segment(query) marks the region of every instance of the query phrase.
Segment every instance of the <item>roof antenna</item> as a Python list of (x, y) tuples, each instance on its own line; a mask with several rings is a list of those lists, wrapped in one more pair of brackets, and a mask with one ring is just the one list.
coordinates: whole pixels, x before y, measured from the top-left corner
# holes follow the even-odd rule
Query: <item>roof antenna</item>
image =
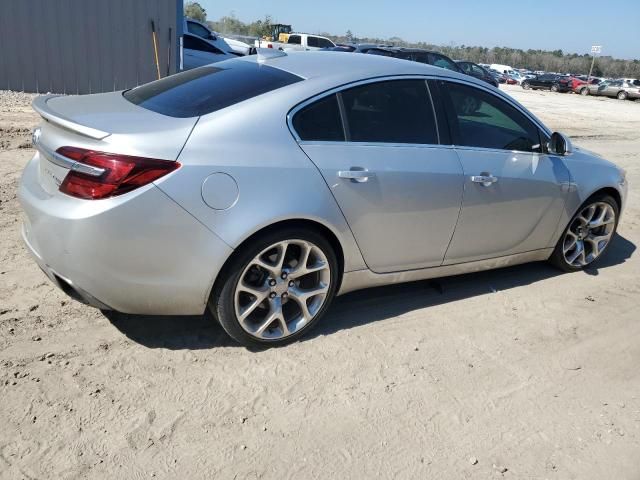
[(275, 58), (287, 56), (287, 54), (284, 50), (269, 48), (257, 48), (257, 59), (258, 63), (264, 63), (270, 59)]

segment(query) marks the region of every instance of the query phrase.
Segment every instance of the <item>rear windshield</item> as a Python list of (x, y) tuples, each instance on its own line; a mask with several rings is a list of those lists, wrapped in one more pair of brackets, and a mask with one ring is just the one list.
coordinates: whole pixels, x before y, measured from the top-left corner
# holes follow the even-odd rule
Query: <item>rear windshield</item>
[(238, 60), (227, 62), (222, 66), (205, 66), (170, 76), (132, 89), (124, 92), (124, 97), (129, 101), (144, 108), (168, 116), (183, 118), (201, 116), (302, 80), (302, 78), (279, 69), (257, 63)]

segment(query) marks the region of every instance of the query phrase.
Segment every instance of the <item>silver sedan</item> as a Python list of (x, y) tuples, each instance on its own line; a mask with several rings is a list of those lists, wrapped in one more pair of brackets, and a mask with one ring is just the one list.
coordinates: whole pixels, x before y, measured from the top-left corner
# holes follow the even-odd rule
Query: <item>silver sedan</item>
[(297, 339), (319, 321), (335, 295), (363, 288), (548, 260), (565, 271), (580, 270), (600, 258), (612, 242), (628, 190), (624, 172), (608, 161), (573, 146), (566, 136), (553, 132), (511, 97), (474, 78), (415, 62), (368, 55), (346, 55), (333, 52), (282, 53), (273, 51), (198, 68), (123, 92), (73, 97), (45, 96), (35, 99), (34, 108), (44, 119), (32, 136), (37, 151), (24, 170), (18, 195), (24, 210), (23, 240), (45, 274), (69, 295), (93, 306), (134, 314), (202, 314), (207, 306), (229, 335), (244, 345), (280, 345)]

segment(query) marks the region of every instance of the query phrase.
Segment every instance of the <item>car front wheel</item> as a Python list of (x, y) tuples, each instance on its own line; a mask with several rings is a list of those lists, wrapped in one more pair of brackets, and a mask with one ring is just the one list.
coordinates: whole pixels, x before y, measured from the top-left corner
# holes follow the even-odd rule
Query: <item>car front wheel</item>
[(590, 265), (601, 257), (608, 248), (617, 228), (619, 213), (619, 208), (616, 201), (609, 195), (597, 195), (586, 201), (572, 219), (558, 242), (550, 259), (551, 263), (562, 270), (569, 272), (582, 269)]
[(248, 347), (281, 346), (297, 340), (321, 318), (334, 297), (339, 273), (336, 255), (328, 241), (317, 231), (293, 228), (266, 234), (242, 248), (230, 261), (216, 283), (209, 302), (209, 308), (227, 333), (235, 340)]
[(529, 83), (528, 82), (524, 82), (522, 85), (522, 88), (526, 90), (529, 90), (531, 87)]
[(589, 92), (588, 88), (585, 87), (581, 89), (580, 92), (581, 95), (585, 96), (589, 94)]
[(558, 92), (559, 89), (558, 85), (555, 84), (551, 86), (550, 90), (553, 92)]

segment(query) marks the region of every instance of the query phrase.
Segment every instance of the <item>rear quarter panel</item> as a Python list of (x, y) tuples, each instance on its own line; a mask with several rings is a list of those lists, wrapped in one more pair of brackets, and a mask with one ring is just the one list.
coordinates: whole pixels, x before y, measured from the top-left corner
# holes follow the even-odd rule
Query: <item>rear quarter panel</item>
[[(157, 186), (233, 248), (237, 248), (241, 243), (255, 232), (280, 221), (295, 219), (313, 220), (329, 228), (339, 240), (343, 249), (345, 261), (345, 272), (366, 268), (363, 259), (342, 213), (318, 170), (298, 146), (286, 124), (287, 111), (295, 104), (285, 92), (273, 92), (202, 117), (199, 121), (178, 159), (183, 165), (178, 174), (158, 182)], [(221, 172), (233, 177), (238, 186), (238, 196), (233, 206), (225, 210), (214, 209), (206, 204), (202, 195), (202, 184), (209, 175)]]

